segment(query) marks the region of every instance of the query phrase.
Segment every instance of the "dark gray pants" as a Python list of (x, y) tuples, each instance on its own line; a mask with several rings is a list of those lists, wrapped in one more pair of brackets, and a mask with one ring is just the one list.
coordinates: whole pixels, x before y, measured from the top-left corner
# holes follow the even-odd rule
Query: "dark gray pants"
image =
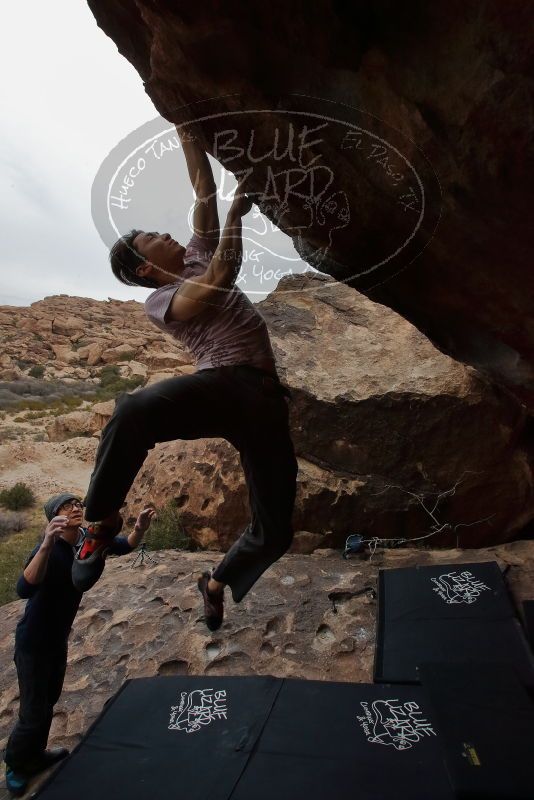
[(239, 451), (249, 493), (251, 521), (241, 536), (230, 549), (214, 573), (214, 578), (230, 586), (234, 600), (239, 602), (265, 570), (286, 552), (293, 538), (292, 515), (295, 499), (298, 466), (289, 430), (287, 397), (291, 396), (289, 389), (263, 371), (246, 365), (213, 368), (163, 381), (131, 394), (120, 395), (113, 416), (103, 431), (86, 500), (86, 519), (99, 520), (120, 508), (150, 449), (157, 443), (179, 439), (224, 438)]
[(7, 765), (16, 772), (30, 772), (33, 765), (46, 748), (53, 715), (53, 708), (61, 695), (67, 663), (67, 644), (63, 647), (56, 647), (41, 651), (28, 651), (16, 648), (14, 658), (17, 670), (20, 697), (19, 704), (19, 718), (7, 742), (4, 759)]

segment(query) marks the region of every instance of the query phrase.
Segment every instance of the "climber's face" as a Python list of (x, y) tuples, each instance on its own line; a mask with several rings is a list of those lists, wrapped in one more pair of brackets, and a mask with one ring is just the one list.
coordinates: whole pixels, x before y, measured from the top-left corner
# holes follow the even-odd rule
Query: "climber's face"
[(68, 518), (67, 527), (77, 527), (81, 526), (83, 519), (83, 510), (84, 508), (82, 500), (74, 499), (66, 502), (57, 510), (56, 515), (62, 515)]
[(167, 277), (169, 281), (175, 276), (181, 273), (184, 268), (184, 261), (185, 247), (172, 238), (169, 233), (162, 234), (154, 232), (140, 232), (133, 241), (133, 245), (137, 252), (146, 259), (145, 263), (137, 268), (136, 273), (142, 276), (155, 279), (159, 281)]

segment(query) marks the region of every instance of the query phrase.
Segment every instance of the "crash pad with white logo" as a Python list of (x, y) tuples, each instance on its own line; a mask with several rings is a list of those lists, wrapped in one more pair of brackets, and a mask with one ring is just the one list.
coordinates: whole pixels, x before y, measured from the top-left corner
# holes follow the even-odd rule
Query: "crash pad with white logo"
[(107, 706), (73, 754), (58, 769), (37, 795), (42, 800), (94, 800), (100, 798), (207, 800), (330, 800), (334, 797), (349, 797), (353, 800), (398, 800), (399, 796), (417, 800), (453, 800), (444, 766), (439, 739), (420, 686), (381, 686), (257, 677), (194, 677), (170, 676), (130, 680)]
[(496, 562), (438, 565), (384, 570), (380, 570), (378, 584), (378, 612), (374, 678), (376, 682), (403, 683), (415, 683), (419, 681), (417, 665), (425, 661), (448, 663), (468, 661), (483, 662), (501, 661), (514, 666), (525, 683), (534, 686), (534, 660), (510, 599), (499, 567)]

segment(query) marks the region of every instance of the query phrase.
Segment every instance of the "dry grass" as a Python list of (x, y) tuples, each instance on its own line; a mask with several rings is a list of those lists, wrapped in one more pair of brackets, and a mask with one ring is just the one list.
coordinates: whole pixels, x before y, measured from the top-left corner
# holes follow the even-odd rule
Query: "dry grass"
[(27, 527), (22, 531), (3, 538), (0, 542), (0, 606), (18, 598), (15, 589), (16, 583), (27, 557), (39, 539), (43, 529), (43, 514), (42, 509), (36, 509), (27, 514)]
[(25, 530), (27, 526), (27, 514), (23, 512), (0, 509), (0, 537), (2, 537)]

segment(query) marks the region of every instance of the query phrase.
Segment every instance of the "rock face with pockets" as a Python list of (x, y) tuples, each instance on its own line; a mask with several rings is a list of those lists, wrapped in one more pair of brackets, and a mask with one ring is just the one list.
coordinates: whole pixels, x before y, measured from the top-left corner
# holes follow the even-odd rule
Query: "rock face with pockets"
[[(247, 149), (253, 129), (255, 152), (268, 153), (278, 129), (281, 149), (254, 166), (248, 187), (264, 196), (268, 169), (283, 174), (300, 167), (303, 182), (313, 164), (329, 169), (334, 183), (305, 203), (297, 191), (274, 192), (275, 202), (264, 202), (262, 211), (292, 238), (303, 258), (402, 314), (446, 353), (485, 372), (492, 380), (508, 387), (531, 408), (534, 404), (534, 330), (531, 307), (534, 285), (531, 257), (534, 230), (528, 213), (533, 161), (532, 140), (529, 130), (532, 107), (532, 65), (528, 34), (532, 7), (528, 0), (489, 0), (475, 4), (452, 1), (398, 3), (392, 0), (282, 4), (200, 3), (138, 0), (133, 6), (120, 1), (88, 0), (98, 24), (137, 70), (158, 112), (173, 123), (193, 120), (199, 109), (216, 108), (219, 115), (210, 115), (195, 127), (207, 149), (235, 174), (251, 165)], [(328, 120), (307, 142), (315, 142), (302, 160), (285, 144), (292, 122), (296, 136), (302, 133), (302, 109)], [(340, 144), (338, 121), (346, 125), (349, 114), (358, 116), (365, 137)], [(216, 136), (227, 124), (232, 118), (232, 151), (216, 152)], [(400, 177), (401, 161), (422, 181), (419, 187)], [(406, 236), (414, 210), (419, 214), (412, 238)], [(418, 195), (417, 209), (405, 199), (412, 190)], [(393, 188), (406, 182), (400, 194)]]
[[(441, 530), (431, 541), (447, 545), (476, 546), (511, 539), (528, 529), (534, 516), (530, 417), (512, 394), (493, 385), (472, 368), (456, 362), (434, 347), (425, 336), (398, 314), (327, 276), (306, 274), (284, 278), (259, 308), (269, 328), (281, 380), (291, 387), (290, 425), (299, 465), (298, 486), (294, 520), (297, 551), (343, 544), (349, 533), (360, 532), (367, 537), (416, 538)], [(160, 504), (173, 497), (181, 510), (183, 524), (190, 536), (203, 546), (227, 548), (249, 521), (247, 493), (237, 451), (224, 439), (164, 443), (151, 451), (130, 493), (127, 513), (133, 517), (146, 498)]]

